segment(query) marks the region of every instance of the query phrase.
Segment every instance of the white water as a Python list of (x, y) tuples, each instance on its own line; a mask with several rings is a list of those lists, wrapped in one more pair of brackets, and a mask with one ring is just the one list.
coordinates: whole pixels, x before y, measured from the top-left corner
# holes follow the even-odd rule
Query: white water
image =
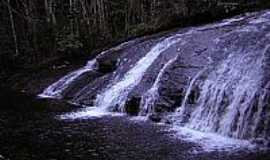
[(73, 119), (91, 117), (96, 117), (96, 115), (107, 115), (111, 113), (111, 111), (117, 110), (121, 112), (125, 112), (124, 106), (126, 102), (128, 95), (132, 90), (135, 86), (139, 84), (146, 71), (159, 56), (163, 52), (173, 45), (181, 41), (180, 35), (177, 34), (173, 36), (165, 39), (157, 44), (142, 58), (136, 63), (134, 67), (129, 70), (123, 77), (120, 81), (108, 87), (104, 92), (97, 96), (95, 102), (95, 106), (86, 108), (85, 110), (73, 113), (68, 114), (63, 116), (64, 119)]
[[(263, 74), (262, 65), (263, 57), (264, 53), (268, 47), (264, 50), (258, 51), (250, 51), (250, 53), (243, 54), (235, 53), (230, 56), (218, 66), (216, 71), (213, 71), (203, 83), (201, 88), (199, 100), (194, 111), (192, 111), (189, 121), (185, 126), (189, 128), (206, 132), (216, 132), (222, 135), (238, 138), (247, 138), (247, 132), (253, 133), (255, 131), (249, 130), (253, 127), (246, 121), (253, 116), (246, 113), (251, 111), (256, 99), (255, 96), (260, 88)], [(257, 56), (253, 54), (260, 55), (261, 53), (261, 57)], [(192, 82), (190, 87), (191, 89), (193, 84)], [(188, 91), (186, 96), (187, 98), (189, 93)], [(185, 100), (183, 106), (185, 109)], [(182, 116), (187, 113), (183, 112)]]
[(140, 105), (140, 115), (146, 115), (153, 112), (153, 108), (155, 104), (155, 102), (159, 97), (158, 88), (159, 90), (159, 84), (161, 79), (165, 72), (167, 68), (177, 60), (178, 56), (177, 54), (176, 56), (167, 62), (160, 71), (152, 87), (143, 95)]
[(111, 111), (116, 109), (117, 110), (124, 112), (124, 106), (126, 102), (128, 95), (132, 90), (135, 86), (139, 84), (144, 74), (151, 65), (158, 57), (159, 55), (173, 45), (181, 41), (181, 39), (178, 34), (173, 36), (168, 38), (167, 38), (155, 46), (142, 58), (137, 62), (135, 66), (128, 71), (120, 81), (106, 89), (104, 92), (97, 96), (96, 103), (97, 108), (101, 108), (105, 111)]
[(59, 118), (63, 120), (68, 120), (83, 119), (100, 118), (106, 116), (122, 116), (125, 114), (117, 112), (111, 113), (113, 112), (107, 112), (102, 109), (103, 108), (93, 107), (86, 107), (88, 108), (84, 108), (79, 111), (75, 112), (67, 113), (69, 114), (60, 115)]
[(196, 131), (196, 130), (186, 127), (174, 126), (170, 128), (168, 128), (168, 131), (173, 132), (173, 137), (182, 140), (197, 144), (198, 144), (198, 148), (193, 147), (190, 152), (194, 154), (198, 154), (203, 152), (224, 151), (235, 151), (240, 150), (248, 152), (252, 152), (257, 146), (246, 140), (241, 140), (222, 136), (215, 133)]
[(183, 115), (184, 113), (186, 108), (186, 104), (190, 95), (195, 84), (195, 83), (198, 79), (206, 70), (207, 69), (203, 69), (197, 73), (191, 81), (187, 90), (183, 101), (180, 108), (177, 109), (177, 112), (182, 112)]
[(263, 14), (259, 17), (254, 18), (250, 21), (248, 22), (251, 24), (267, 23), (269, 23), (270, 22), (270, 18), (269, 20), (270, 16), (270, 12), (267, 12)]
[[(234, 138), (245, 139), (269, 137), (267, 130), (270, 122), (268, 112), (267, 116), (263, 115), (267, 106), (264, 104), (268, 94), (268, 90), (261, 92), (263, 86), (262, 82), (264, 74), (262, 66), (266, 51), (270, 48), (270, 44), (264, 48), (255, 41), (253, 46), (233, 46), (225, 47), (223, 51), (230, 55), (210, 69), (207, 77), (202, 80), (200, 79), (207, 69), (200, 70), (191, 81), (183, 101), (178, 111), (175, 122), (187, 115), (187, 121), (180, 125), (175, 123), (172, 130), (177, 130), (180, 137), (186, 140), (198, 143), (207, 151), (228, 149), (247, 148), (255, 147), (247, 141), (234, 139)], [(224, 21), (223, 23), (211, 25), (193, 29), (187, 33), (170, 37), (157, 44), (126, 73), (122, 79), (116, 81), (108, 86), (97, 98), (94, 107), (90, 107), (78, 112), (61, 116), (62, 119), (71, 119), (97, 117), (112, 115), (111, 111), (116, 111), (125, 112), (124, 106), (130, 93), (141, 81), (145, 73), (154, 62), (163, 52), (183, 39), (182, 35), (190, 34), (196, 31), (203, 31), (203, 29), (209, 29), (219, 27), (223, 27), (246, 19), (242, 17)], [(157, 77), (152, 87), (144, 94), (141, 104), (141, 111), (140, 115), (147, 115), (147, 113), (153, 112), (154, 105), (159, 96), (158, 92), (160, 80), (164, 74), (167, 67), (174, 63), (178, 56), (176, 56), (164, 65)], [(249, 25), (245, 25), (244, 27), (232, 28), (234, 31), (226, 33), (216, 41), (216, 46), (224, 39), (233, 37), (232, 35), (244, 34), (243, 32), (260, 32), (258, 25), (268, 22), (265, 18), (260, 18), (250, 21)], [(61, 96), (61, 92), (73, 81), (84, 72), (79, 70), (63, 78), (62, 82), (56, 83), (49, 87), (45, 95), (55, 97)], [(195, 87), (199, 87), (199, 97), (195, 104), (188, 105), (188, 99)], [(256, 133), (263, 122), (265, 126), (259, 135)], [(230, 43), (234, 44), (235, 39), (230, 39)], [(141, 116), (134, 119), (145, 120)], [(270, 82), (266, 88), (269, 88)]]
[(70, 73), (59, 80), (51, 85), (43, 91), (44, 92), (38, 95), (38, 96), (42, 98), (50, 98), (61, 99), (62, 97), (62, 93), (66, 88), (67, 90), (68, 86), (84, 73), (89, 72), (95, 69), (96, 65), (96, 59), (94, 59), (92, 60), (87, 62), (87, 65), (77, 70)]
[(198, 28), (198, 30), (212, 29), (219, 28), (226, 26), (231, 25), (234, 23), (239, 22), (245, 19), (244, 17), (241, 17), (237, 18), (233, 18), (224, 20), (220, 23), (212, 24), (203, 26)]
[[(267, 97), (269, 98), (269, 90), (270, 82), (266, 85), (263, 83), (265, 71), (263, 67), (265, 61), (266, 53), (269, 52), (270, 45), (266, 43), (264, 48), (256, 45), (266, 42), (260, 42), (241, 50), (240, 46), (228, 48), (225, 51), (231, 54), (224, 60), (214, 67), (205, 79), (201, 79), (197, 84), (197, 81), (204, 71), (200, 71), (191, 81), (182, 104), (176, 113), (172, 117), (174, 124), (170, 130), (176, 131), (179, 138), (189, 141), (197, 143), (202, 147), (203, 151), (225, 150), (238, 150), (236, 149), (253, 150), (256, 146), (251, 142), (258, 142), (264, 146), (270, 145), (267, 139), (269, 136), (269, 124), (270, 122)], [(259, 32), (259, 27), (255, 26), (261, 23), (269, 23), (269, 19), (262, 18), (258, 18), (251, 21), (248, 26), (241, 27), (233, 32), (224, 36), (224, 38), (229, 37), (231, 33), (240, 34), (244, 34), (248, 32), (252, 33)], [(192, 91), (196, 87), (198, 87), (199, 97), (196, 103), (191, 105), (187, 102)], [(177, 123), (185, 118), (188, 119), (183, 123)]]
[(42, 93), (37, 96), (41, 98), (62, 99), (62, 95), (61, 95), (64, 90), (67, 89), (70, 84), (78, 79), (82, 74), (95, 70), (97, 67), (97, 58), (98, 58), (109, 52), (119, 50), (126, 46), (135, 42), (137, 40), (130, 40), (132, 41), (125, 42), (110, 49), (102, 52), (95, 58), (92, 60), (88, 61), (86, 65), (83, 67), (68, 74), (57, 81), (45, 89)]

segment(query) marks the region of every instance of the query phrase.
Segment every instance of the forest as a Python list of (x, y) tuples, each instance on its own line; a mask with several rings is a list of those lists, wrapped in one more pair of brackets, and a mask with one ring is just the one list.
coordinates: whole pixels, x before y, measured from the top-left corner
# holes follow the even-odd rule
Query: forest
[(0, 78), (6, 77), (14, 72), (18, 72), (26, 68), (36, 68), (43, 65), (54, 63), (55, 60), (63, 58), (78, 58), (88, 56), (93, 57), (96, 53), (95, 51), (118, 43), (132, 38), (178, 27), (201, 24), (245, 12), (265, 8), (269, 5), (269, 0), (169, 0), (171, 1), (163, 0), (60, 0), (56, 1), (52, 0), (1, 0), (0, 5), (0, 36), (1, 40), (0, 45), (0, 69)]

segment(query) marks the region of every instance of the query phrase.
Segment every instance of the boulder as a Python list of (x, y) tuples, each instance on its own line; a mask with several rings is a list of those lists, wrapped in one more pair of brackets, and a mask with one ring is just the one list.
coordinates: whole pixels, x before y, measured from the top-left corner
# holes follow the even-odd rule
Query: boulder
[(98, 70), (99, 72), (104, 74), (114, 72), (112, 71), (116, 70), (117, 66), (117, 60), (107, 59), (103, 61), (99, 61), (99, 66)]

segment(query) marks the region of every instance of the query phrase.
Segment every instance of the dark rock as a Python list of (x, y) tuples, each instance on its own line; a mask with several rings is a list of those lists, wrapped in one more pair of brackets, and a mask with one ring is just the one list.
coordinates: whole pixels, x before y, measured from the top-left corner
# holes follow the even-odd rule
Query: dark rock
[(160, 97), (157, 101), (156, 105), (155, 106), (155, 112), (159, 113), (168, 112), (173, 112), (175, 109), (176, 108), (180, 106), (181, 104), (181, 102), (183, 98), (182, 94), (176, 91), (173, 92), (175, 93), (166, 92), (166, 94), (160, 95)]
[(163, 119), (162, 118), (159, 114), (152, 114), (149, 116), (150, 117), (148, 118), (154, 122), (159, 122)]
[(173, 121), (170, 119), (167, 118), (162, 121), (166, 124), (173, 124)]
[(137, 116), (140, 110), (140, 104), (141, 98), (139, 97), (132, 97), (126, 104), (125, 108), (127, 113), (132, 116)]
[(117, 67), (117, 61), (115, 60), (108, 59), (104, 61), (99, 61), (99, 68), (98, 70), (99, 72), (104, 74), (113, 72)]
[(166, 108), (168, 108), (164, 105), (160, 104), (156, 104), (154, 111), (158, 113), (161, 113), (166, 111), (165, 107)]
[(196, 103), (198, 99), (200, 94), (199, 90), (197, 90), (193, 89), (190, 94), (188, 98), (188, 103), (191, 104), (195, 104)]
[(110, 73), (117, 69), (117, 65), (118, 60), (123, 53), (124, 49), (125, 48), (119, 47), (114, 47), (116, 48), (112, 48), (102, 53), (105, 53), (97, 57), (98, 67), (98, 71), (103, 74)]
[(65, 89), (62, 93), (63, 98), (68, 99), (72, 99), (76, 94), (77, 93), (82, 89), (88, 84), (89, 84), (101, 76), (102, 74), (99, 73), (94, 71), (90, 71), (92, 72), (87, 72), (82, 75), (75, 80), (77, 81), (75, 81), (68, 86), (67, 89)]
[(257, 138), (252, 141), (252, 142), (258, 145), (262, 145), (266, 146), (269, 145), (269, 142), (265, 140), (267, 139), (262, 138)]
[(85, 86), (75, 94), (72, 100), (74, 102), (77, 104), (85, 105), (88, 106), (92, 106), (93, 103), (95, 99), (97, 94), (102, 91), (103, 87), (107, 85), (103, 85), (106, 84), (108, 84), (108, 82), (110, 79), (111, 74), (107, 74), (109, 75), (102, 76), (96, 79), (90, 83)]

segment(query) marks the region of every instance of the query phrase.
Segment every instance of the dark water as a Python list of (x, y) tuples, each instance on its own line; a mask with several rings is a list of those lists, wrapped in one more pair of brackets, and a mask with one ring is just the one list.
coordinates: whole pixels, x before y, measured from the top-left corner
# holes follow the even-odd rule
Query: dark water
[(198, 160), (205, 159), (213, 160), (218, 159), (227, 160), (270, 160), (270, 154), (266, 152), (255, 153), (233, 152), (214, 152), (194, 154), (189, 152), (198, 146), (195, 144), (186, 142), (179, 139), (170, 138), (170, 133), (163, 128), (166, 126), (161, 126), (151, 122), (131, 121), (129, 117), (125, 116), (117, 117), (106, 117), (94, 119), (69, 121), (58, 120), (55, 116), (73, 110), (77, 109), (63, 102), (58, 102), (43, 100), (37, 100), (29, 96), (1, 90), (0, 96), (2, 104), (0, 110), (0, 159), (21, 160), (78, 160), (82, 159), (91, 160), (134, 160), (138, 159), (161, 160)]

